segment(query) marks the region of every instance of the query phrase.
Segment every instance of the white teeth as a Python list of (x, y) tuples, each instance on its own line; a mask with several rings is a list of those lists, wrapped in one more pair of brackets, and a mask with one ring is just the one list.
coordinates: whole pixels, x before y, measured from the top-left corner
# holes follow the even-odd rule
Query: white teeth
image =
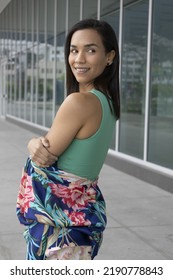
[(84, 73), (88, 71), (88, 68), (75, 68), (78, 73)]

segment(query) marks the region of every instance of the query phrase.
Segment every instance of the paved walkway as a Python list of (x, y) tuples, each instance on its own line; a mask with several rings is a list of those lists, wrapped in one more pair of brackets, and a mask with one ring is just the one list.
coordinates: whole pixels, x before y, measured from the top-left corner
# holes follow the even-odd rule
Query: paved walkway
[[(107, 260), (111, 259), (134, 260), (132, 259), (142, 260), (173, 259), (173, 195), (153, 185), (151, 185), (133, 177), (116, 170), (106, 165), (104, 165), (100, 175), (100, 186), (106, 199), (108, 216), (108, 225), (104, 235), (104, 240), (99, 254), (97, 259), (103, 259)], [(26, 148), (28, 140), (35, 135), (31, 132), (6, 121), (0, 118), (0, 178), (1, 184), (0, 207), (1, 218), (0, 235), (0, 259), (10, 260), (11, 259), (25, 259), (25, 242), (22, 235), (23, 230), (23, 226), (19, 225), (15, 212), (16, 200), (19, 183), (21, 174), (21, 170), (28, 154)]]

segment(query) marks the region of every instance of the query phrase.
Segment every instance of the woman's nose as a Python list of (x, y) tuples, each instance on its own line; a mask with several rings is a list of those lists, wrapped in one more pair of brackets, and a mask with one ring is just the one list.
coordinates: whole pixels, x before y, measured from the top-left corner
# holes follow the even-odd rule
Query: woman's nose
[(76, 57), (75, 62), (80, 63), (84, 63), (85, 61), (85, 57), (83, 52), (78, 52), (78, 53)]

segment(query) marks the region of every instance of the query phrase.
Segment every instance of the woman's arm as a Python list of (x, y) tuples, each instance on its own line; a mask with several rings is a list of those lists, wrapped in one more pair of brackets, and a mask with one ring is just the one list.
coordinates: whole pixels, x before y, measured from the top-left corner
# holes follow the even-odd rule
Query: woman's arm
[(74, 93), (69, 95), (62, 104), (56, 115), (52, 125), (49, 131), (45, 137), (31, 139), (28, 144), (28, 149), (30, 153), (31, 159), (38, 165), (42, 167), (48, 166), (52, 164), (56, 161), (57, 157), (61, 155), (70, 144), (84, 124), (86, 120), (87, 110), (86, 105), (85, 98), (82, 94), (78, 93)]
[(73, 93), (66, 98), (59, 109), (57, 113), (50, 129), (46, 136), (51, 146), (47, 148), (49, 152), (57, 156), (59, 156), (63, 153), (73, 140), (76, 136), (79, 131), (84, 125), (87, 120), (87, 111), (86, 104), (85, 100), (86, 100), (85, 94), (77, 93)]
[(44, 137), (40, 137), (38, 138), (33, 138), (29, 141), (28, 146), (27, 145), (30, 155), (31, 159), (39, 166), (41, 167), (45, 167), (49, 166), (54, 163), (57, 159), (57, 157), (49, 152), (47, 149), (50, 145), (48, 140)]

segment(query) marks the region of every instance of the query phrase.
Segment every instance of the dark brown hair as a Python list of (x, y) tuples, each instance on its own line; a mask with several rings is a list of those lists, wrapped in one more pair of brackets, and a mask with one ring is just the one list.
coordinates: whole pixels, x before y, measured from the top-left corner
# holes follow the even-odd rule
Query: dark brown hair
[(79, 84), (76, 79), (71, 70), (68, 60), (70, 49), (71, 39), (74, 33), (79, 30), (88, 29), (92, 29), (96, 30), (101, 37), (106, 53), (108, 53), (112, 50), (116, 51), (115, 52), (115, 56), (112, 64), (106, 67), (105, 68), (101, 75), (97, 77), (94, 81), (94, 88), (101, 91), (107, 98), (112, 112), (115, 115), (116, 119), (119, 119), (120, 113), (120, 107), (119, 84), (119, 53), (118, 44), (117, 40), (116, 35), (112, 27), (106, 22), (93, 19), (86, 19), (80, 21), (73, 26), (69, 32), (66, 39), (65, 48), (66, 75), (67, 91), (67, 95), (68, 95), (74, 92), (79, 91)]

